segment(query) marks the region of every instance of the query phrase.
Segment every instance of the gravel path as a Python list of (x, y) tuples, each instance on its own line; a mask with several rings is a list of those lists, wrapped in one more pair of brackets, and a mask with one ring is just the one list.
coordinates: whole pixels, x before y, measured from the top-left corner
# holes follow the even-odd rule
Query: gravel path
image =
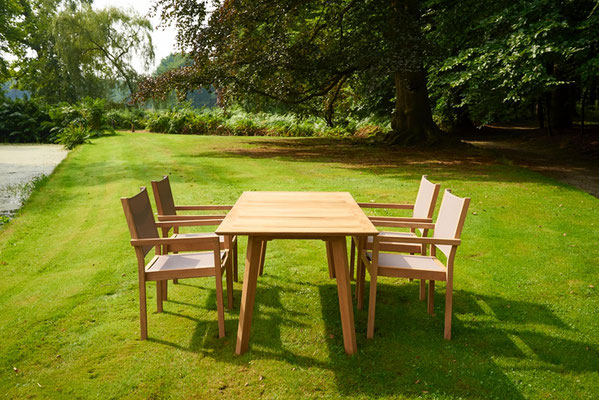
[(59, 145), (0, 145), (0, 215), (10, 214), (19, 208), (23, 199), (19, 195), (24, 191), (20, 189), (37, 176), (50, 174), (59, 163), (65, 158), (69, 152)]

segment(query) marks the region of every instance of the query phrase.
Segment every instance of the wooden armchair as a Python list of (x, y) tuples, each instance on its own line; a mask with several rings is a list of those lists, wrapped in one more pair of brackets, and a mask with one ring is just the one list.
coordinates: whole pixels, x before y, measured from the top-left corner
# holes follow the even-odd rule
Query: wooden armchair
[[(221, 250), (219, 237), (214, 234), (197, 237), (182, 237), (160, 238), (158, 232), (158, 228), (169, 228), (174, 227), (196, 225), (198, 221), (185, 221), (155, 222), (146, 188), (142, 187), (140, 193), (130, 198), (121, 198), (123, 208), (131, 236), (131, 245), (134, 247), (138, 263), (138, 273), (140, 304), (140, 317), (141, 339), (147, 340), (146, 281), (156, 281), (157, 299), (157, 311), (162, 313), (166, 282), (170, 279), (214, 276), (216, 280), (216, 291), (219, 337), (225, 337), (222, 275), (225, 270), (231, 276), (231, 262), (228, 250)], [(191, 248), (203, 252), (167, 255), (160, 252), (164, 246), (173, 251), (186, 251)], [(230, 307), (232, 294), (232, 280), (227, 278), (227, 291)], [(145, 258), (153, 247), (157, 250), (155, 255), (146, 265)]]
[[(153, 191), (158, 213), (157, 217), (159, 221), (196, 220), (202, 220), (206, 222), (200, 225), (209, 226), (218, 226), (226, 215), (177, 215), (177, 211), (201, 211), (224, 210), (230, 210), (233, 206), (225, 205), (205, 205), (177, 206), (175, 205), (168, 176), (164, 176), (162, 180), (158, 181), (151, 181)], [(221, 246), (225, 249), (231, 249), (231, 255), (233, 266), (233, 278), (236, 283), (238, 280), (238, 255), (237, 240), (236, 236), (228, 237), (220, 236)], [(179, 238), (200, 237), (208, 235), (212, 235), (212, 233), (192, 233), (180, 234), (177, 226), (173, 226), (173, 233), (172, 238)], [(162, 228), (163, 237), (167, 237), (169, 233), (170, 227)], [(162, 249), (166, 253), (174, 250), (167, 248)], [(174, 283), (177, 283), (175, 279)]]
[[(374, 203), (357, 203), (363, 208), (396, 209), (412, 210), (412, 217), (369, 216), (373, 225), (383, 227), (404, 227), (404, 223), (411, 222), (431, 223), (441, 184), (436, 184), (429, 181), (426, 175), (422, 175), (417, 196), (414, 204)], [(416, 243), (396, 241), (381, 243), (381, 251), (397, 252), (414, 254), (418, 253), (425, 254), (426, 247)], [(362, 256), (358, 255), (357, 259), (356, 288), (357, 306), (359, 310), (363, 308), (362, 293), (364, 286), (365, 272), (360, 261)], [(411, 227), (409, 232), (381, 231), (378, 236), (398, 238), (417, 237), (416, 230), (423, 238), (428, 235), (427, 229)], [(373, 237), (369, 237), (362, 244), (358, 243), (358, 238), (353, 238), (351, 245), (350, 260), (350, 276), (353, 277), (354, 263), (356, 248), (371, 250), (373, 245)], [(421, 280), (419, 297), (422, 302), (425, 297), (425, 281)]]
[[(372, 339), (374, 332), (377, 283), (378, 276), (398, 277), (429, 280), (428, 313), (433, 315), (434, 287), (435, 281), (446, 281), (445, 322), (444, 338), (449, 340), (451, 335), (453, 276), (454, 260), (467, 212), (470, 199), (457, 197), (446, 190), (442, 202), (436, 223), (404, 222), (403, 227), (418, 229), (433, 229), (433, 237), (405, 237), (399, 238), (391, 236), (381, 235), (374, 238), (372, 251), (362, 253), (362, 261), (371, 275), (368, 316), (367, 337)], [(431, 246), (431, 256), (419, 255), (412, 255), (382, 252), (386, 244), (402, 243)], [(446, 256), (446, 264), (442, 263), (435, 255), (438, 249)]]

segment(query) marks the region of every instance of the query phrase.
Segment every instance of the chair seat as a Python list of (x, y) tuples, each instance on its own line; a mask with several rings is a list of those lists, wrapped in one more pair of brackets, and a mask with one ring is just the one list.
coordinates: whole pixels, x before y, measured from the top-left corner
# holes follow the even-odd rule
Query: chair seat
[[(184, 238), (205, 237), (214, 237), (216, 234), (213, 232), (206, 232), (204, 233), (179, 233), (171, 235), (171, 238)], [(219, 239), (220, 243), (226, 245), (226, 236), (219, 235)], [(237, 240), (237, 236), (232, 236), (232, 240), (234, 244)]]
[[(189, 238), (208, 237), (215, 237), (216, 235), (215, 233), (211, 232), (206, 232), (204, 233), (180, 233), (174, 234), (170, 237), (173, 238)], [(219, 236), (219, 239), (220, 243), (225, 243), (225, 236)]]
[[(378, 235), (378, 237), (391, 237), (395, 238), (408, 237), (416, 237), (416, 234), (411, 232), (405, 232), (385, 231), (380, 231)], [(374, 237), (375, 236), (369, 236), (368, 239), (368, 243), (373, 243)]]
[[(394, 277), (401, 277), (421, 279), (446, 281), (446, 269), (442, 263), (435, 257), (428, 256), (408, 255), (392, 253), (384, 253), (380, 252), (378, 263), (378, 275)], [(371, 260), (373, 255), (369, 251), (366, 256)]]
[[(171, 235), (170, 238), (208, 238), (218, 236), (212, 232), (204, 232), (202, 233), (179, 233)], [(167, 252), (192, 251), (197, 251), (205, 249), (199, 249), (193, 244), (180, 244), (176, 245), (167, 245)], [(226, 236), (219, 236), (218, 235), (221, 249), (228, 249), (228, 241), (226, 240)], [(232, 239), (233, 246), (235, 246), (237, 241), (236, 235)]]
[[(215, 276), (214, 256), (214, 252), (202, 252), (198, 253), (193, 253), (166, 255), (157, 255), (148, 263), (145, 269), (147, 280), (161, 280), (175, 278), (182, 278), (211, 276)], [(221, 251), (221, 260), (226, 256), (227, 251)]]
[[(423, 247), (419, 244), (407, 243), (383, 243), (379, 246), (381, 251), (390, 251), (408, 253), (421, 253)], [(382, 231), (380, 231), (378, 237), (390, 237), (394, 238), (411, 237), (418, 237), (415, 233), (410, 232)], [(370, 235), (366, 244), (366, 248), (371, 250), (373, 245), (374, 237)]]

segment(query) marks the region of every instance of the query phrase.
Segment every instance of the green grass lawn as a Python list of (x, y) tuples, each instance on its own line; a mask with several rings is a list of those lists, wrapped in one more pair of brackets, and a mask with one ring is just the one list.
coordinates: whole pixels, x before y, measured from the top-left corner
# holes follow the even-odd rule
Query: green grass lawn
[[(336, 140), (180, 136), (139, 133), (121, 133), (98, 139), (73, 151), (41, 188), (35, 192), (19, 215), (0, 234), (0, 397), (117, 398), (453, 398), (598, 398), (599, 390), (599, 200), (587, 194), (469, 148), (431, 151), (367, 147)], [(149, 283), (149, 341), (139, 341), (137, 267), (119, 197), (132, 195), (164, 174), (170, 174), (177, 204), (233, 203), (244, 190), (350, 191), (358, 201), (413, 202), (422, 174), (472, 201), (456, 259), (453, 340), (443, 340), (444, 284), (438, 283), (434, 318), (427, 314), (425, 303), (418, 302), (418, 283), (400, 279), (380, 278), (375, 339), (366, 340), (366, 309), (355, 312), (358, 355), (345, 356), (335, 281), (328, 279), (324, 242), (312, 241), (275, 241), (269, 244), (264, 276), (259, 279), (249, 352), (241, 357), (234, 354), (241, 284), (235, 283), (235, 309), (226, 313), (227, 338), (218, 340), (214, 280), (190, 279), (169, 287), (169, 299), (162, 314), (155, 313), (155, 286)], [(239, 241), (243, 261), (246, 239)]]

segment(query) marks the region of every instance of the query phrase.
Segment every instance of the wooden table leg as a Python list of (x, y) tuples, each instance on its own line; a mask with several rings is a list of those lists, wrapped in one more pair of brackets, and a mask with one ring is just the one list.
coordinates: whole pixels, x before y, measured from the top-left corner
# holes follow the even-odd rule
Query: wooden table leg
[(335, 272), (337, 283), (339, 303), (344, 341), (345, 350), (347, 354), (355, 354), (357, 351), (354, 317), (351, 295), (351, 290), (348, 263), (346, 238), (344, 237), (335, 237), (330, 240), (332, 249)]
[(251, 325), (255, 296), (257, 280), (260, 268), (260, 258), (262, 242), (260, 239), (253, 236), (249, 236), (248, 241), (241, 303), (240, 305), (239, 320), (237, 335), (236, 354), (241, 355), (247, 351), (249, 346), (249, 342)]
[(264, 265), (265, 261), (265, 257), (266, 251), (267, 241), (262, 241), (262, 243), (260, 253), (260, 268), (259, 275), (262, 276), (263, 274)]
[(330, 279), (334, 279), (335, 277), (334, 263), (331, 244), (329, 240), (325, 240), (326, 245), (327, 257), (329, 276)]

